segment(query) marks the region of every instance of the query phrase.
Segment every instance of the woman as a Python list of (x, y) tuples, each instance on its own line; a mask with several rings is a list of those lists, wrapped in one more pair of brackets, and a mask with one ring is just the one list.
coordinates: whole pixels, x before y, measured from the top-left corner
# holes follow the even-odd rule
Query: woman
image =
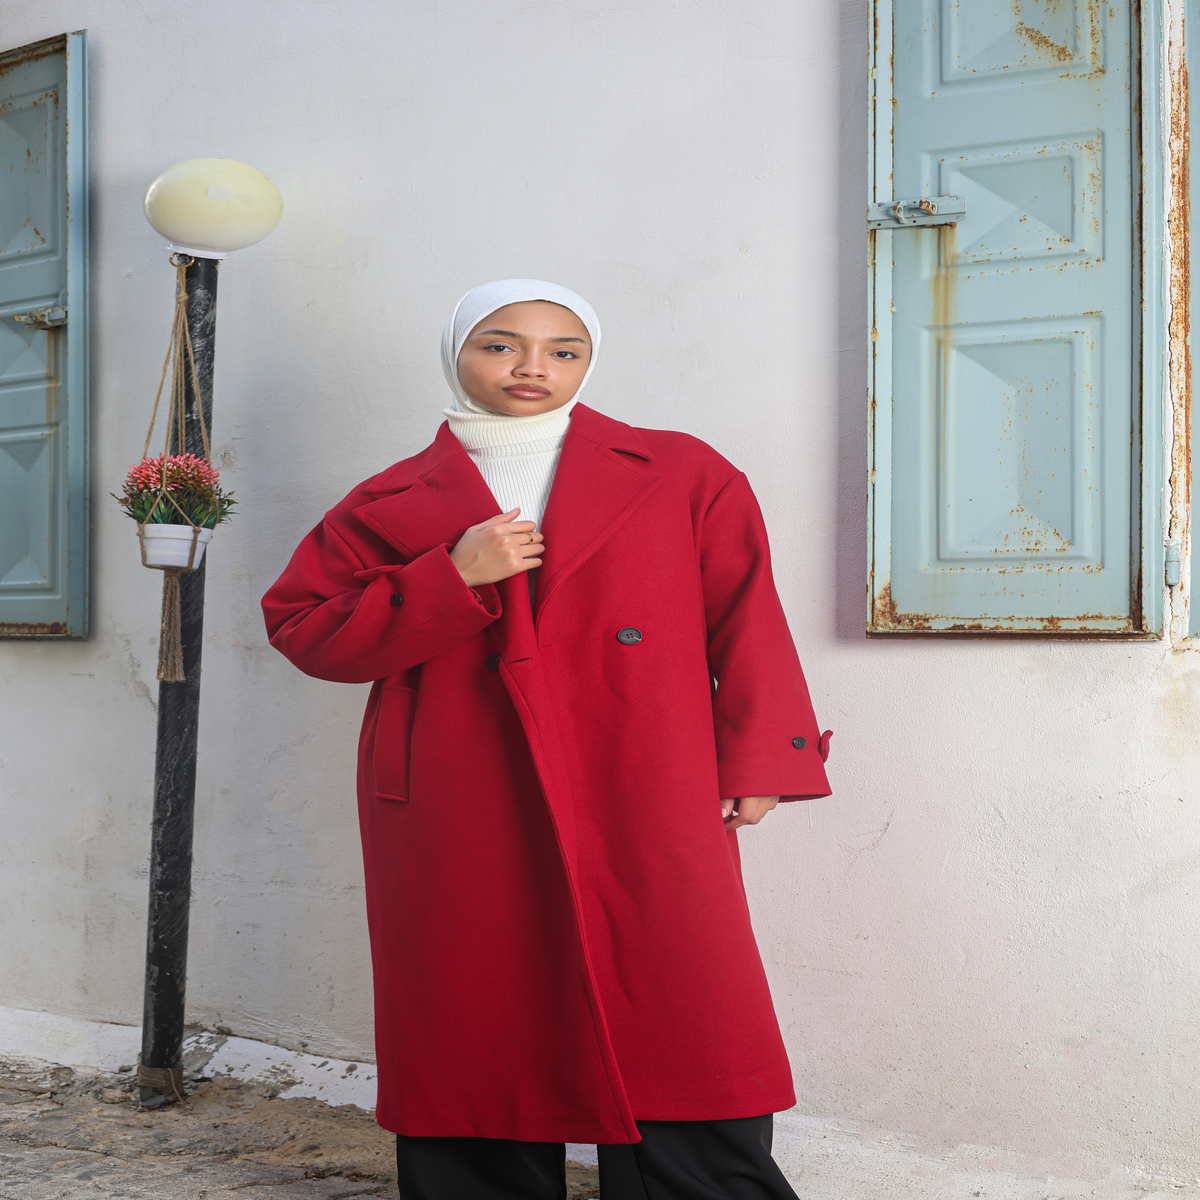
[(685, 434), (630, 427), (577, 403), (600, 346), (600, 326), (590, 306), (571, 291), (542, 281), (510, 280), (477, 287), (461, 299), (443, 333), (442, 362), (455, 401), (432, 445), (355, 488), (305, 539), (263, 602), (271, 643), (303, 671), (326, 680), (373, 683), (360, 739), (358, 787), (375, 985), (380, 1125), (396, 1133), (403, 1200), (548, 1200), (564, 1196), (564, 1141), (598, 1143), (604, 1200), (795, 1196), (770, 1157), (771, 1114), (794, 1103), (791, 1078), (741, 886), (736, 828), (757, 822), (780, 801), (829, 795), (823, 764), (827, 753), (772, 579), (765, 528), (747, 479), (707, 445)]

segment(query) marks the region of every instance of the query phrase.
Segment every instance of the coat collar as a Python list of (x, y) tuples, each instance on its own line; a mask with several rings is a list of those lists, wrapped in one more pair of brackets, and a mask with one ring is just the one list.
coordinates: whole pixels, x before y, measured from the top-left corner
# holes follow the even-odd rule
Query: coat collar
[[(606, 542), (661, 480), (653, 469), (653, 455), (638, 430), (578, 403), (574, 408), (542, 526), (547, 548), (536, 589), (539, 612), (560, 585)], [(455, 544), (467, 528), (498, 514), (499, 506), (474, 463), (451, 432), (444, 422), (427, 450), (392, 467), (364, 485), (363, 491), (374, 498), (353, 510), (356, 517), (403, 554), (413, 558), (440, 544)]]

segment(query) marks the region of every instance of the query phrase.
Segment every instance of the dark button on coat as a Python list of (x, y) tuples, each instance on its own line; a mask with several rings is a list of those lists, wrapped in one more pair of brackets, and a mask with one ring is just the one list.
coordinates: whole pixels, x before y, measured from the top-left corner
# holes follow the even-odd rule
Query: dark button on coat
[[(380, 1125), (403, 1134), (588, 1142), (636, 1142), (635, 1120), (721, 1119), (766, 1114), (794, 1103), (790, 1074), (742, 890), (736, 836), (722, 827), (720, 799), (777, 794), (790, 801), (829, 794), (818, 726), (772, 577), (765, 529), (748, 481), (710, 447), (685, 434), (631, 428), (580, 405), (574, 410), (543, 525), (547, 546), (532, 607), (526, 577), (468, 589), (447, 555), (467, 527), (496, 515), (499, 505), (446, 424), (428, 449), (359, 486), (309, 534), (263, 602), (271, 643), (307, 674), (334, 681), (372, 683), (360, 743), (358, 786), (375, 985)], [(631, 651), (611, 631), (654, 631)], [(499, 653), (498, 673), (479, 668)]]

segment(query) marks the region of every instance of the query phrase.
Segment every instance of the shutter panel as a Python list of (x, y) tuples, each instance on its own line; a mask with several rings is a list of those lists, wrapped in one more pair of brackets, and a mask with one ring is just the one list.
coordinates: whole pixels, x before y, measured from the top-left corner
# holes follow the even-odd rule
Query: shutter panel
[(1145, 636), (1149, 629), (1141, 583), (1140, 295), (1134, 139), (1138, 77), (1130, 0), (1098, 6), (1085, 0), (894, 0), (874, 25), (895, 40), (874, 46), (874, 201), (963, 196), (967, 215), (958, 225), (872, 233), (872, 380), (870, 633), (1072, 633)]
[[(88, 474), (87, 467), (87, 219), (85, 32), (56, 37), (0, 55), (0, 637), (83, 638), (87, 632)], [(27, 313), (41, 313), (42, 328), (13, 319)]]

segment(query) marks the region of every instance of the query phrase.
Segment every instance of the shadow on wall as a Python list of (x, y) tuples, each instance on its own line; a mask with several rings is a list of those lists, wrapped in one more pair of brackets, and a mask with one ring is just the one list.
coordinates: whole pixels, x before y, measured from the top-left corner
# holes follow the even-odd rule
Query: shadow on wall
[(838, 640), (860, 641), (865, 638), (866, 604), (867, 534), (866, 528), (868, 315), (867, 310), (867, 233), (865, 215), (867, 201), (868, 45), (868, 6), (846, 3), (839, 8), (838, 39), (838, 125), (843, 134), (838, 143), (836, 225), (833, 232), (837, 246), (838, 414), (837, 437), (836, 620), (835, 635)]

